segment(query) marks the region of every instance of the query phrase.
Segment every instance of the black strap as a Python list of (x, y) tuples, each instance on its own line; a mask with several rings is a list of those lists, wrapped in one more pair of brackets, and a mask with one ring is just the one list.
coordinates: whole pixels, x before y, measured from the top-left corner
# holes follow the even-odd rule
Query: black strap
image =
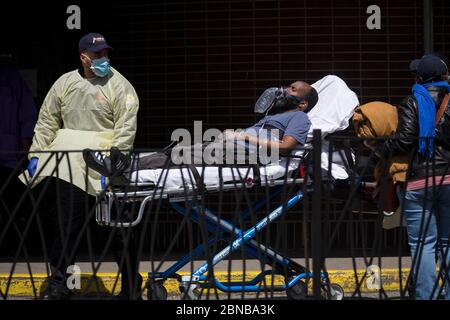
[(205, 190), (205, 186), (197, 169), (193, 164), (188, 164), (187, 166), (192, 173), (196, 182), (197, 188), (199, 193), (200, 193)]
[[(333, 145), (333, 149), (335, 148), (339, 149), (343, 149), (349, 169), (353, 170), (355, 168), (355, 164), (352, 155), (352, 150), (350, 142), (348, 139), (342, 140), (344, 141), (336, 140), (332, 141)], [(327, 139), (331, 141), (333, 136), (352, 136), (351, 132), (350, 131), (350, 126), (346, 128), (346, 129), (332, 133), (327, 136)]]
[(223, 174), (222, 169), (223, 171), (223, 166), (219, 166), (218, 168), (219, 174), (219, 184), (221, 189), (222, 187), (224, 182), (223, 179)]
[(261, 182), (260, 168), (258, 164), (253, 164), (251, 166), (253, 170), (253, 179), (255, 183), (260, 184)]
[(351, 148), (348, 141), (346, 141), (344, 145), (344, 149), (345, 155), (347, 159), (348, 164), (350, 169), (353, 170), (355, 168), (355, 164), (352, 155)]
[(436, 120), (435, 118), (436, 125), (438, 125), (440, 121), (444, 114), (445, 110), (446, 109), (450, 98), (450, 94), (446, 94), (444, 97), (440, 107), (436, 114)]

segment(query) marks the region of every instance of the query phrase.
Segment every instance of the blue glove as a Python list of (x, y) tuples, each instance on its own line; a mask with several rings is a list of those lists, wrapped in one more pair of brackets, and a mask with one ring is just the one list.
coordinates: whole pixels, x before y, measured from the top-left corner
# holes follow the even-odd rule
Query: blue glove
[(35, 174), (37, 168), (38, 158), (36, 157), (32, 157), (29, 162), (27, 169), (30, 176), (31, 177), (33, 177)]
[(106, 183), (106, 178), (105, 176), (101, 176), (101, 186), (102, 190), (106, 190), (107, 182)]

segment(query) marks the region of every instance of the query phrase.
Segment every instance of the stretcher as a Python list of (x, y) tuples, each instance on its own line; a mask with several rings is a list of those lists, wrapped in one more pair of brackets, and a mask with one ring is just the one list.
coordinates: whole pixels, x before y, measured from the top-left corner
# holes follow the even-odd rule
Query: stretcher
[[(163, 272), (149, 272), (147, 286), (149, 299), (167, 299), (167, 293), (163, 284), (168, 278), (176, 278), (179, 282), (184, 299), (198, 299), (202, 289), (213, 286), (224, 292), (261, 292), (267, 289), (265, 282), (265, 276), (277, 274), (285, 277), (285, 284), (276, 286), (270, 286), (270, 291), (285, 291), (291, 299), (304, 299), (307, 295), (308, 282), (312, 275), (305, 267), (286, 257), (273, 248), (263, 245), (255, 240), (256, 236), (273, 222), (285, 214), (303, 199), (306, 193), (311, 190), (311, 184), (305, 180), (305, 160), (311, 148), (308, 144), (296, 153), (274, 165), (263, 166), (226, 166), (165, 168), (135, 172), (130, 176), (130, 184), (124, 189), (106, 189), (97, 193), (96, 219), (100, 225), (116, 227), (132, 227), (138, 225), (143, 219), (147, 205), (155, 201), (167, 200), (171, 207), (177, 212), (197, 223), (205, 222), (210, 235), (206, 244), (201, 244)], [(332, 133), (346, 128), (358, 101), (355, 94), (337, 76), (328, 76), (313, 84), (319, 94), (319, 105), (314, 108), (310, 118), (313, 124), (311, 131), (319, 126), (326, 128), (324, 133)], [(250, 189), (257, 186), (272, 189), (268, 197), (257, 201), (245, 211), (236, 213), (248, 220), (251, 214), (265, 207), (266, 203), (282, 193), (287, 196), (281, 205), (266, 213), (264, 217), (244, 230), (215, 214), (203, 205), (202, 198), (211, 193)], [(261, 264), (271, 266), (271, 270), (265, 270), (249, 281), (223, 283), (209, 274), (215, 266), (240, 248), (244, 248), (249, 255), (259, 260)], [(210, 245), (231, 235), (233, 240), (217, 252), (213, 252), (213, 256), (189, 275), (180, 276), (177, 272), (186, 265), (204, 254)], [(128, 221), (123, 221), (121, 215), (114, 217), (113, 211), (117, 203), (140, 202), (137, 215)], [(327, 275), (324, 271), (320, 276), (322, 288), (328, 299), (341, 300), (345, 293), (339, 285), (330, 283)], [(345, 179), (345, 174), (337, 160), (331, 168), (333, 174), (339, 179)], [(328, 169), (328, 149), (325, 145), (322, 154), (322, 168)], [(220, 228), (219, 234), (215, 231)]]
[[(205, 185), (199, 186), (189, 168), (165, 169), (158, 169), (158, 181), (141, 182), (150, 175), (148, 171), (134, 175), (133, 191), (106, 190), (98, 194), (96, 213), (96, 219), (99, 224), (112, 227), (133, 227), (141, 222), (147, 206), (152, 201), (166, 199), (175, 211), (190, 218), (194, 223), (200, 223), (202, 218), (206, 220), (206, 225), (210, 235), (207, 246), (212, 246), (215, 242), (227, 240), (227, 235), (234, 235), (233, 241), (215, 254), (210, 263), (206, 262), (189, 276), (180, 276), (177, 272), (187, 264), (205, 254), (206, 246), (201, 244), (163, 272), (149, 273), (148, 294), (150, 299), (163, 299), (168, 297), (162, 282), (173, 277), (180, 282), (180, 287), (187, 299), (195, 299), (199, 298), (201, 288), (211, 287), (211, 282), (208, 278), (208, 271), (243, 246), (247, 254), (274, 268), (273, 270), (265, 270), (249, 281), (223, 283), (214, 278), (214, 285), (223, 292), (256, 292), (268, 289), (262, 284), (266, 275), (283, 275), (286, 280), (285, 285), (271, 286), (270, 291), (286, 291), (289, 297), (296, 299), (306, 299), (307, 287), (307, 280), (313, 276), (306, 268), (279, 253), (274, 249), (259, 243), (255, 239), (256, 235), (273, 222), (278, 219), (303, 199), (306, 190), (305, 179), (302, 174), (303, 166), (297, 167), (290, 164), (284, 168), (286, 174), (281, 174), (281, 168), (260, 167), (226, 167), (202, 168), (211, 170), (201, 170), (202, 181), (210, 181)], [(272, 189), (268, 199), (264, 197), (254, 203), (246, 211), (238, 213), (243, 219), (248, 221), (251, 214), (258, 211), (288, 188), (293, 189), (287, 200), (262, 218), (246, 230), (242, 230), (237, 226), (213, 213), (210, 209), (203, 207), (201, 199), (213, 193), (230, 191), (243, 188), (248, 189), (258, 186)], [(118, 208), (117, 202), (140, 202), (137, 216), (126, 223), (119, 217), (113, 217), (114, 208)], [(329, 285), (327, 274), (322, 274), (324, 292), (330, 292), (330, 299), (339, 299), (343, 297), (343, 290), (336, 284)], [(178, 178), (184, 180), (181, 185), (165, 184), (169, 181), (176, 182)], [(291, 161), (297, 163), (303, 155)], [(220, 229), (218, 236), (216, 230), (218, 225)], [(217, 183), (213, 184), (214, 179)]]

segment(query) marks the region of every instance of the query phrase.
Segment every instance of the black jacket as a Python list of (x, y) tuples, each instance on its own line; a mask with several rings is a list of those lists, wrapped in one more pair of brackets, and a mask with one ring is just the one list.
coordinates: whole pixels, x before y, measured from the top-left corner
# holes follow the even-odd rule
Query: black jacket
[[(398, 110), (399, 122), (395, 137), (385, 142), (383, 150), (383, 156), (387, 157), (401, 153), (409, 153), (412, 158), (409, 179), (414, 179), (450, 173), (450, 107), (448, 102), (444, 114), (436, 127), (436, 138), (434, 142), (435, 148), (433, 158), (430, 160), (425, 156), (418, 153), (419, 122), (418, 117), (418, 104), (415, 97), (412, 95), (405, 98), (399, 105)], [(438, 111), (446, 92), (445, 88), (433, 87), (429, 87), (428, 89), (435, 103), (436, 111)]]

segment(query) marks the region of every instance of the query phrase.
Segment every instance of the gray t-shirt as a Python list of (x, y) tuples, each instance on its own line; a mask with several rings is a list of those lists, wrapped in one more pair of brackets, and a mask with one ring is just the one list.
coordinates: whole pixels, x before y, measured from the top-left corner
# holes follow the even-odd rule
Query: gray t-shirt
[[(260, 132), (260, 129), (266, 126), (270, 126), (278, 129), (280, 133), (279, 139), (281, 140), (286, 135), (293, 137), (298, 143), (304, 145), (306, 141), (307, 137), (311, 124), (311, 123), (308, 117), (304, 112), (300, 111), (296, 111), (294, 112), (287, 112), (273, 115), (269, 115), (265, 117), (251, 127), (245, 129), (245, 131), (250, 133), (255, 132)], [(264, 135), (268, 134), (264, 129)], [(261, 132), (258, 136), (259, 136), (263, 133)]]

